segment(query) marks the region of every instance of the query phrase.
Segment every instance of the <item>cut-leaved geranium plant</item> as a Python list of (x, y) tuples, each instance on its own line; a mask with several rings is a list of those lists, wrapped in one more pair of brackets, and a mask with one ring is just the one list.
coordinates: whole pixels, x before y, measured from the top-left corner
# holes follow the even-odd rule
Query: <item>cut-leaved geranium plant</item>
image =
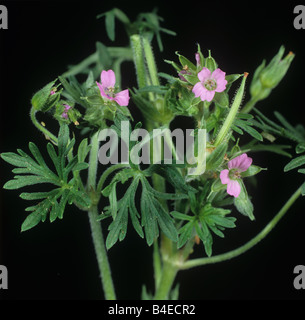
[[(276, 144), (276, 138), (280, 137), (296, 147), (296, 157), (285, 165), (284, 171), (297, 169), (301, 174), (305, 173), (302, 167), (305, 163), (305, 128), (291, 126), (281, 113), (275, 112), (275, 119), (268, 119), (256, 106), (257, 102), (267, 98), (285, 75), (294, 57), (291, 51), (283, 58), (285, 50), (283, 46), (268, 65), (264, 60), (252, 76), (247, 73), (228, 74), (214, 59), (210, 50), (206, 54), (198, 44), (193, 56), (188, 58), (177, 52), (177, 61), (163, 60), (173, 67), (170, 74), (158, 70), (152, 48), (152, 41), (156, 37), (159, 49), (163, 49), (161, 33), (175, 35), (173, 31), (161, 27), (157, 12), (141, 13), (133, 23), (121, 10), (116, 8), (97, 17), (106, 19), (105, 29), (111, 41), (115, 40), (115, 21), (119, 20), (125, 27), (129, 43), (128, 47), (109, 47), (97, 42), (96, 53), (66, 71), (33, 95), (30, 117), (34, 125), (46, 138), (47, 157), (43, 157), (37, 146), (31, 141), (27, 150), (1, 152), (1, 158), (13, 166), (14, 177), (2, 187), (7, 190), (14, 190), (36, 185), (36, 192), (21, 192), (20, 197), (31, 202), (20, 230), (25, 232), (48, 220), (64, 219), (65, 208), (69, 205), (88, 213), (105, 299), (117, 299), (107, 254), (119, 242), (128, 237), (128, 229), (133, 228), (140, 239), (153, 247), (154, 290), (142, 289), (142, 299), (169, 299), (179, 297), (178, 287), (173, 288), (177, 273), (189, 269), (234, 258), (250, 249), (265, 237), (300, 196), (305, 194), (305, 183), (296, 190), (262, 232), (240, 247), (219, 255), (213, 255), (213, 241), (226, 236), (226, 229), (235, 227), (240, 213), (253, 221), (255, 217), (255, 206), (247, 189), (247, 178), (255, 176), (265, 169), (260, 167), (254, 152), (274, 152), (280, 155), (291, 156), (286, 150), (288, 145)], [(127, 88), (121, 86), (124, 75), (120, 69), (123, 61), (133, 62), (135, 68), (134, 77), (138, 87)], [(193, 119), (193, 128), (171, 128), (177, 116)], [(53, 118), (58, 122), (58, 128), (49, 128), (37, 120), (37, 112)], [(144, 121), (136, 122), (131, 113), (131, 104), (137, 107)], [(250, 77), (250, 101), (243, 101)], [(201, 257), (193, 258), (194, 251), (200, 251)], [(102, 225), (107, 225), (107, 234), (102, 233)], [(230, 90), (234, 82), (235, 92)]]

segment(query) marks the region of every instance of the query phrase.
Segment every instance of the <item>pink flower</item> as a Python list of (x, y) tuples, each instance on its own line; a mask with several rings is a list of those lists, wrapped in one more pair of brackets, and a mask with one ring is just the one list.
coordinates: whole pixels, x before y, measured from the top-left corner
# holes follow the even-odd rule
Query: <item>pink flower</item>
[(121, 106), (127, 106), (129, 102), (129, 93), (128, 89), (115, 93), (115, 84), (116, 80), (114, 71), (112, 70), (105, 71), (103, 70), (101, 74), (101, 83), (96, 82), (99, 88), (101, 95), (102, 96), (110, 100), (114, 100), (115, 101)]
[(62, 105), (66, 108), (64, 108), (64, 112), (62, 113), (62, 117), (66, 119), (68, 119), (68, 112), (71, 108), (72, 107), (66, 104), (64, 104)]
[(240, 193), (241, 189), (238, 179), (240, 178), (240, 173), (245, 171), (251, 166), (252, 162), (252, 158), (248, 157), (246, 153), (243, 154), (233, 159), (228, 162), (228, 166), (229, 170), (227, 169), (222, 170), (220, 174), (221, 183), (223, 184), (227, 184), (227, 193), (235, 197), (238, 197)]
[(199, 77), (200, 82), (196, 83), (192, 91), (195, 95), (195, 97), (200, 97), (202, 101), (206, 101), (205, 100), (209, 102), (214, 98), (215, 92), (221, 92), (225, 90), (227, 82), (227, 80), (225, 80), (225, 72), (221, 71), (218, 67), (211, 75), (211, 73), (209, 69), (204, 67), (198, 74), (198, 79)]

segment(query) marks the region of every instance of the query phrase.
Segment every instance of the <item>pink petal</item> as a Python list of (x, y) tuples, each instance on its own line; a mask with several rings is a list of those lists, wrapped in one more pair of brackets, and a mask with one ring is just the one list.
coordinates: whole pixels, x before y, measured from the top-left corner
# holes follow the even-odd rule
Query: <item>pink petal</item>
[(227, 74), (220, 69), (218, 68), (215, 70), (214, 70), (211, 76), (212, 79), (216, 80), (216, 82), (225, 80), (225, 74)]
[(215, 92), (214, 90), (212, 91), (207, 90), (205, 97), (205, 99), (209, 102), (214, 98)]
[(105, 88), (114, 87), (115, 85), (116, 80), (114, 71), (112, 70), (105, 71), (103, 70), (101, 74), (101, 82), (103, 87)]
[(108, 98), (109, 98), (104, 91), (104, 89), (103, 85), (97, 82), (96, 83), (100, 91), (101, 95), (102, 96)]
[(224, 81), (218, 81), (217, 84), (217, 88), (214, 90), (217, 92), (223, 92), (226, 88), (227, 80), (222, 80)]
[(208, 79), (210, 78), (211, 74), (210, 70), (209, 69), (204, 67), (198, 74), (198, 77), (201, 82), (203, 82)]
[(207, 92), (207, 90), (203, 85), (201, 82), (199, 82), (195, 84), (192, 90), (192, 91), (195, 95), (195, 97), (198, 97), (202, 95), (206, 90)]
[(236, 180), (230, 180), (227, 185), (227, 193), (230, 195), (235, 197), (235, 198), (239, 196), (241, 189), (239, 182)]
[(116, 94), (114, 100), (121, 106), (128, 106), (130, 97), (129, 98), (129, 93), (128, 89), (125, 90), (120, 92)]
[(216, 91), (210, 91), (204, 88), (205, 90), (201, 95), (200, 97), (202, 101), (206, 101), (205, 100), (209, 102), (214, 98), (215, 92)]
[(211, 78), (215, 79), (217, 84), (216, 92), (223, 92), (225, 89), (227, 84), (227, 80), (225, 80), (225, 72), (224, 72), (218, 68), (212, 73)]
[(249, 157), (245, 154), (244, 154), (245, 156), (243, 157), (239, 166), (238, 169), (240, 172), (244, 172), (245, 171), (251, 166), (253, 159)]
[(221, 183), (224, 184), (228, 184), (230, 180), (229, 177), (229, 170), (227, 169), (225, 169), (221, 171), (220, 174)]
[(235, 168), (236, 169), (241, 172), (245, 171), (249, 168), (252, 163), (252, 158), (248, 157), (246, 153), (243, 154), (233, 159), (228, 162), (228, 168), (231, 169)]

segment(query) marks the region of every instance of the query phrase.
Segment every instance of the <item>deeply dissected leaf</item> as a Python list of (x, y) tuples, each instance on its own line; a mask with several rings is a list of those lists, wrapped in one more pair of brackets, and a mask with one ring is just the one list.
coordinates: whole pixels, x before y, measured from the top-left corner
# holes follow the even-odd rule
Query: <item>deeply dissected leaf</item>
[[(5, 189), (19, 189), (23, 187), (39, 184), (48, 184), (53, 185), (53, 190), (46, 192), (34, 192), (30, 193), (24, 192), (20, 194), (21, 198), (27, 200), (41, 200), (35, 205), (27, 208), (26, 211), (33, 211), (25, 220), (21, 228), (22, 231), (28, 230), (35, 226), (41, 221), (45, 221), (48, 214), (51, 222), (59, 218), (61, 219), (67, 203), (74, 203), (83, 208), (89, 208), (91, 204), (91, 200), (86, 192), (78, 189), (79, 184), (77, 180), (77, 176), (74, 176), (69, 182), (69, 175), (71, 172), (75, 173), (81, 170), (88, 168), (88, 164), (83, 161), (79, 161), (78, 155), (72, 157), (67, 155), (73, 152), (73, 147), (75, 143), (75, 139), (69, 139), (69, 127), (65, 124), (60, 127), (58, 138), (58, 151), (57, 153), (52, 143), (47, 143), (47, 151), (53, 163), (56, 173), (52, 171), (47, 164), (38, 148), (34, 143), (30, 142), (29, 147), (34, 159), (23, 151), (18, 149), (18, 154), (10, 152), (1, 154), (1, 158), (7, 162), (17, 167), (12, 172), (16, 174), (13, 179), (7, 182), (4, 186)], [(84, 141), (81, 148), (82, 152), (80, 158), (84, 161), (88, 147)]]

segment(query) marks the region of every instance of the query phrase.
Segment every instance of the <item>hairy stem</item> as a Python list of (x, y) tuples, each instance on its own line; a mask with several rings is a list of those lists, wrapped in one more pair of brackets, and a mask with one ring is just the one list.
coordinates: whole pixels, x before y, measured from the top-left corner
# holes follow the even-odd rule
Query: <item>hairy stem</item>
[(135, 34), (130, 37), (130, 40), (133, 54), (133, 58), (135, 66), (137, 78), (138, 85), (139, 89), (145, 87), (146, 85), (146, 75), (145, 62), (143, 52), (140, 35), (136, 34)]
[[(112, 279), (111, 274), (110, 266), (108, 260), (107, 253), (102, 232), (102, 229), (99, 221), (97, 221), (98, 213), (98, 209), (97, 204), (93, 204), (88, 212), (90, 227), (97, 260), (100, 273), (101, 280), (106, 300), (115, 300), (116, 298)], [(98, 156), (98, 152), (99, 144), (98, 137), (99, 131), (92, 136), (91, 142), (91, 148), (89, 160), (88, 179), (88, 185), (89, 191), (93, 196), (90, 198), (95, 198), (96, 179), (97, 173)]]
[(55, 144), (57, 145), (58, 141), (57, 137), (54, 135), (41, 124), (38, 121), (36, 117), (37, 110), (36, 110), (32, 107), (30, 112), (30, 116), (33, 123), (36, 127), (39, 130), (45, 135), (46, 139), (51, 141)]
[(162, 273), (159, 286), (158, 287), (155, 295), (154, 300), (167, 300), (169, 297), (169, 293), (171, 289), (178, 271), (178, 268), (173, 265), (170, 261), (163, 261), (163, 266)]

